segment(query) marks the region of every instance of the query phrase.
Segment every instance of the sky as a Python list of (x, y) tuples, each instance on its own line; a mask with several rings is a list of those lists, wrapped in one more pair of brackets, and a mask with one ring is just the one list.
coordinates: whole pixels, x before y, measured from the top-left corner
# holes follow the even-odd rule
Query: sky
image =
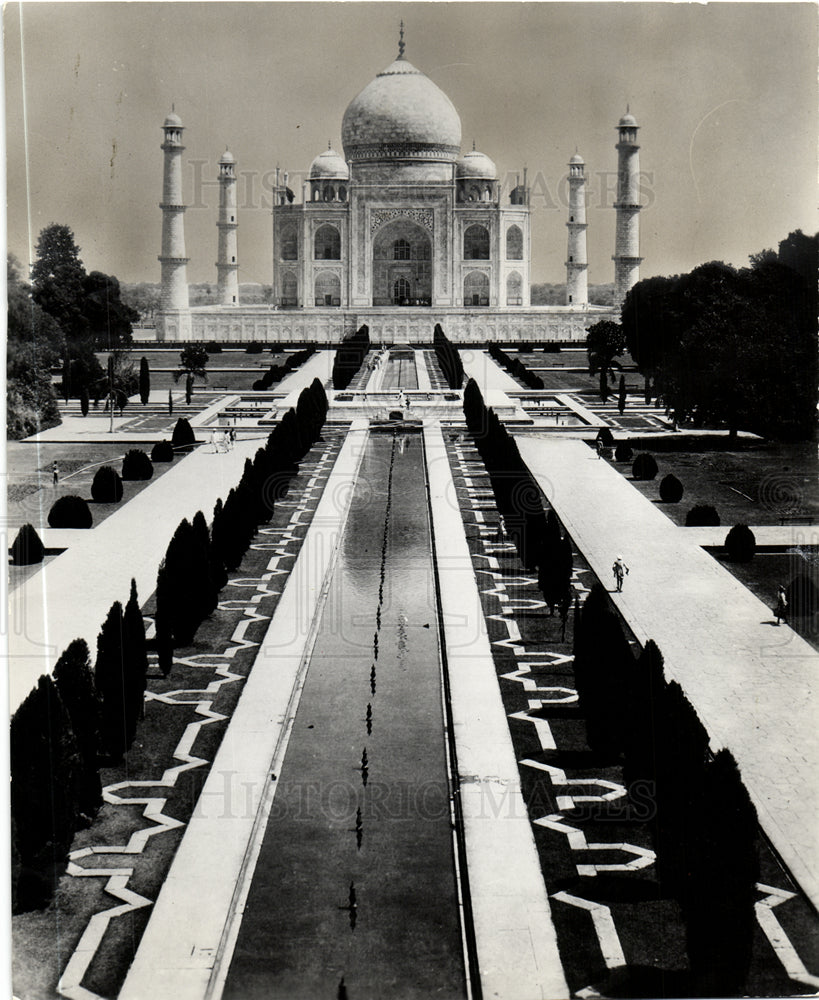
[(228, 145), (238, 161), (240, 282), (271, 282), (270, 186), (278, 163), (298, 191), (313, 158), (330, 143), (338, 150), (345, 106), (396, 56), (399, 20), (406, 22), (406, 58), (447, 93), (462, 117), (464, 152), (473, 145), (490, 156), (509, 183), (526, 167), (532, 192), (532, 283), (565, 281), (568, 158), (578, 149), (587, 162), (589, 282), (612, 282), (615, 217), (616, 124), (628, 105), (640, 124), (642, 196), (641, 232), (642, 276), (678, 273), (717, 258), (742, 267), (750, 254), (775, 245), (794, 229), (817, 231), (817, 6), (812, 3), (227, 3), (9, 3), (4, 7), (8, 249), (25, 263), (42, 227), (56, 221), (72, 228), (86, 268), (116, 275), (122, 281), (159, 281), (162, 179), (161, 124), (173, 105), (186, 126), (184, 182), (189, 282), (216, 281), (217, 158)]

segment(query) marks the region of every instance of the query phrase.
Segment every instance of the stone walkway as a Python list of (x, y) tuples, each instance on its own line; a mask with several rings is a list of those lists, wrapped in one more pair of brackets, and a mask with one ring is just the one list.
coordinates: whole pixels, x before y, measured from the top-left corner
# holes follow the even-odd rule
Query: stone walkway
[(487, 633), (482, 607), (440, 426), (425, 421), (424, 436), (449, 681), (453, 731), (460, 784), (460, 796), (475, 939), (483, 997), (511, 1000), (538, 1000), (569, 997), (557, 947), (550, 906), (537, 855)]
[(323, 350), (318, 351), (296, 370), (283, 378), (277, 386), (273, 387), (273, 391), (286, 393), (285, 399), (278, 403), (279, 410), (285, 410), (290, 407), (295, 407), (300, 393), (306, 387), (316, 378), (326, 387), (331, 376), (336, 351)]
[(238, 442), (232, 452), (214, 454), (205, 444), (187, 456), (176, 460), (173, 467), (95, 528), (73, 533), (70, 547), (15, 589), (9, 598), (9, 707), (12, 714), (43, 674), (50, 674), (60, 654), (74, 638), (84, 638), (94, 658), (97, 635), (113, 601), (127, 602), (131, 578), (135, 578), (140, 599), (145, 600), (155, 589), (157, 569), (176, 527), (183, 517), (192, 518), (200, 508), (209, 522), (216, 499), (225, 496), (241, 477), (245, 458), (252, 457), (267, 435), (261, 433), (257, 439)]
[(275, 792), (272, 776), (279, 773), (309, 659), (323, 586), (329, 577), (353, 492), (352, 487), (366, 440), (366, 425), (353, 424), (331, 473), (297, 559), (283, 591), (253, 667), (203, 787), (196, 808), (159, 895), (118, 1000), (198, 1000), (220, 994), (242, 910)]
[(466, 376), (475, 380), (484, 397), (488, 390), (499, 390), (503, 392), (520, 392), (524, 391), (522, 386), (494, 361), (487, 353), (476, 348), (459, 350), (460, 355)]
[(630, 569), (622, 594), (611, 595), (641, 643), (652, 637), (664, 654), (666, 677), (679, 681), (710, 735), (712, 750), (727, 746), (735, 756), (765, 832), (814, 907), (819, 906), (819, 878), (817, 766), (819, 762), (819, 702), (816, 679), (819, 655), (788, 627), (773, 628), (771, 611), (700, 547), (697, 533), (678, 527), (581, 441), (516, 437), (520, 452), (577, 545), (605, 586), (613, 587), (611, 565), (620, 554)]

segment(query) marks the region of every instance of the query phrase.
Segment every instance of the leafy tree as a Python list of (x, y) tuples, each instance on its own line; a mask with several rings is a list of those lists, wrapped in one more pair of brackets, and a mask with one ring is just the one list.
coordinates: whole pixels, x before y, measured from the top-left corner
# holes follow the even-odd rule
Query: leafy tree
[(36, 258), (31, 270), (34, 301), (57, 321), (65, 336), (71, 339), (88, 336), (89, 326), (83, 311), (85, 270), (71, 229), (65, 225), (52, 223), (40, 232), (36, 249)]
[(206, 366), (208, 359), (208, 352), (202, 344), (193, 344), (184, 348), (180, 354), (180, 367), (173, 376), (176, 383), (183, 376), (187, 377), (191, 376), (207, 381), (208, 377), (206, 370)]
[(90, 334), (97, 349), (109, 350), (129, 345), (132, 338), (132, 326), (139, 318), (138, 312), (122, 301), (119, 282), (115, 277), (94, 270), (84, 278), (82, 310)]
[(621, 415), (624, 413), (627, 397), (625, 378), (624, 374), (621, 374), (619, 383), (618, 394), (618, 410)]
[(139, 389), (140, 399), (143, 406), (148, 403), (150, 395), (150, 372), (147, 359), (143, 356), (140, 361), (139, 380)]
[(604, 320), (596, 323), (587, 329), (586, 343), (589, 365), (589, 375), (600, 374), (600, 396), (605, 401), (608, 397), (608, 377), (614, 378), (614, 369), (622, 367), (615, 359), (623, 353), (626, 347), (624, 330), (619, 324), (608, 320)]

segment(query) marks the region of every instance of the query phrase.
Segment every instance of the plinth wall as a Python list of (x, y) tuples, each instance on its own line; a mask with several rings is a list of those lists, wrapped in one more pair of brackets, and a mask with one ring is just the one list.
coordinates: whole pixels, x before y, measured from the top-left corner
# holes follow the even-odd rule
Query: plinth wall
[(431, 343), (435, 324), (439, 322), (450, 341), (464, 343), (487, 342), (512, 343), (522, 341), (585, 341), (588, 326), (605, 319), (619, 321), (619, 311), (608, 307), (569, 308), (565, 307), (535, 307), (523, 309), (387, 308), (279, 310), (263, 306), (207, 307), (159, 315), (157, 322), (157, 341), (215, 341), (228, 343), (265, 342), (307, 342), (335, 344), (366, 323), (373, 343)]

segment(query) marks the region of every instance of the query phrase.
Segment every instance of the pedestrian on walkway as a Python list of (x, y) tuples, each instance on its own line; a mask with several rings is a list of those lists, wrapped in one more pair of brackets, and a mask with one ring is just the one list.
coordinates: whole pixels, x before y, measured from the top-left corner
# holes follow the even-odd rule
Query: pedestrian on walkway
[(777, 626), (779, 626), (781, 621), (787, 622), (788, 604), (787, 598), (784, 586), (780, 585), (778, 589), (777, 597), (777, 601), (775, 609), (776, 621)]
[(52, 468), (52, 473), (53, 487), (56, 488), (58, 484), (59, 480), (59, 470), (58, 463), (54, 460)]
[(235, 444), (235, 429), (231, 426), (228, 431), (229, 443), (229, 450), (232, 451)]
[(211, 444), (213, 453), (217, 453), (217, 432), (214, 427), (211, 432)]
[(603, 444), (599, 437), (595, 440), (595, 445), (598, 459), (602, 459)]
[(612, 569), (616, 584), (616, 592), (622, 592), (624, 576), (629, 574), (629, 569), (624, 562), (621, 556), (618, 556), (615, 560)]

